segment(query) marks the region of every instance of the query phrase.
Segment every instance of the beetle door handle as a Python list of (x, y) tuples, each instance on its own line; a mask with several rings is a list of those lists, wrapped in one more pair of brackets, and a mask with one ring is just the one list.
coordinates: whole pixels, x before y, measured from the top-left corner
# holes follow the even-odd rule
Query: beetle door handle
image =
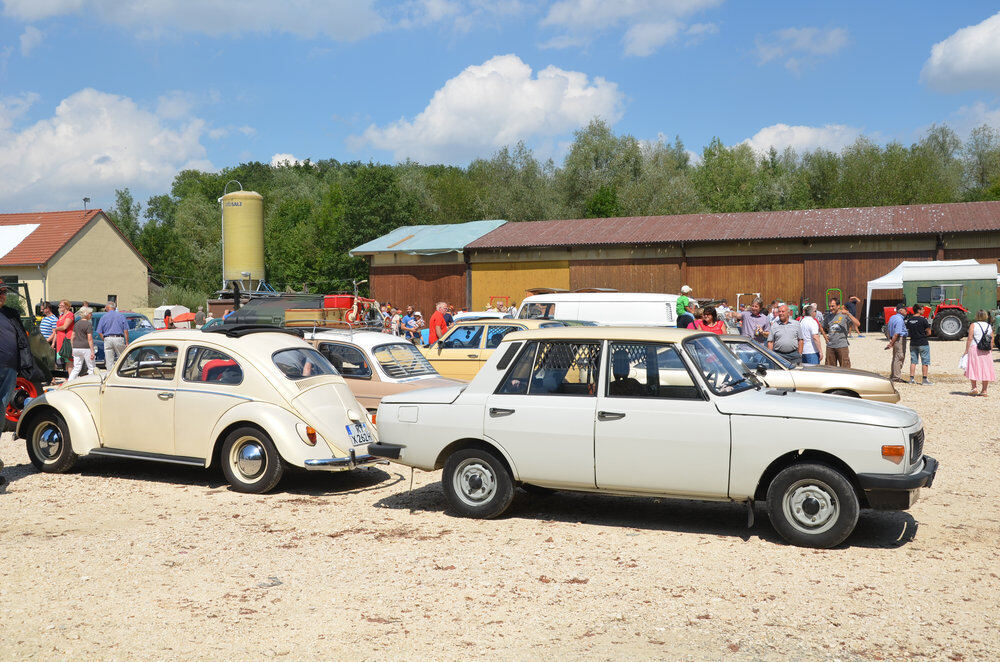
[(511, 415), (516, 411), (514, 409), (496, 408), (490, 408), (489, 413), (491, 417), (501, 417)]
[(618, 420), (623, 419), (627, 414), (620, 412), (598, 411), (598, 421), (607, 421)]
[(172, 399), (174, 397), (174, 393), (170, 392), (161, 392), (157, 394), (158, 398), (165, 401), (166, 400)]

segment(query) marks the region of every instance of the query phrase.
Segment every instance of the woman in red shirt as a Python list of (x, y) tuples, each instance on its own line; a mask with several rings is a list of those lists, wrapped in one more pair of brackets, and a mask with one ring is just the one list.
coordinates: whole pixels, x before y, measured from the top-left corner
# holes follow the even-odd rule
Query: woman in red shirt
[(63, 300), (58, 304), (59, 317), (57, 321), (56, 330), (52, 337), (51, 343), (57, 354), (57, 357), (61, 358), (67, 370), (72, 370), (72, 353), (71, 342), (73, 335), (73, 329), (75, 320), (75, 316), (71, 306), (68, 300)]
[(716, 308), (709, 306), (702, 310), (701, 319), (696, 319), (694, 323), (688, 325), (688, 329), (695, 329), (709, 332), (721, 335), (725, 334), (725, 326), (724, 322), (718, 319)]

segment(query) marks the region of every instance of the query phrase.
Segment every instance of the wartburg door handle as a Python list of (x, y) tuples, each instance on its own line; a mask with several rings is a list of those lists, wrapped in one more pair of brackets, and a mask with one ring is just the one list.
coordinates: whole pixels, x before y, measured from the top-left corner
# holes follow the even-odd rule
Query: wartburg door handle
[(494, 408), (490, 408), (489, 413), (491, 417), (498, 417), (507, 416), (512, 414), (516, 411), (514, 409)]
[(467, 357), (470, 358), (478, 358), (479, 355), (477, 354), (467, 354)]
[(162, 400), (168, 400), (174, 397), (174, 394), (170, 392), (161, 392), (157, 394), (157, 397)]
[(606, 421), (619, 420), (625, 417), (627, 415), (624, 413), (618, 412), (598, 411), (598, 421)]

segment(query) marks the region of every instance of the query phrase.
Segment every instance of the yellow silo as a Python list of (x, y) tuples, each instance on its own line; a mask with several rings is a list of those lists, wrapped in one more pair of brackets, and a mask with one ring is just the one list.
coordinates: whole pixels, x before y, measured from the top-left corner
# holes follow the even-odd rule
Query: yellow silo
[(248, 278), (244, 273), (249, 273), (252, 288), (265, 279), (263, 209), (263, 198), (258, 192), (241, 190), (225, 194), (219, 200), (222, 205), (223, 251), (223, 278), (226, 283), (233, 280), (246, 282)]

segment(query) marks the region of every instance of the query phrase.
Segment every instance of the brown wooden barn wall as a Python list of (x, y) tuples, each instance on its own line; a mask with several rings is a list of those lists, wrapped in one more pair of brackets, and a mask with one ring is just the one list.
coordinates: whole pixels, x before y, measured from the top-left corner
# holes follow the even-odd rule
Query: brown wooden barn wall
[(649, 258), (647, 259), (612, 259), (578, 260), (570, 262), (570, 289), (595, 288), (609, 288), (624, 292), (674, 293), (678, 291), (682, 284), (681, 280), (680, 259)]
[(418, 265), (380, 266), (372, 267), (370, 273), (370, 290), (374, 298), (381, 302), (389, 302), (394, 305), (401, 306), (412, 305), (423, 313), (426, 320), (432, 314), (436, 301), (443, 300), (453, 304), (457, 308), (466, 307), (466, 267), (463, 263), (450, 265)]
[(693, 290), (694, 297), (726, 299), (733, 303), (738, 293), (760, 292), (765, 299), (783, 298), (792, 301), (797, 301), (803, 288), (803, 265), (801, 256), (785, 255), (763, 255), (741, 256), (730, 255), (709, 257), (687, 257), (686, 282)]

